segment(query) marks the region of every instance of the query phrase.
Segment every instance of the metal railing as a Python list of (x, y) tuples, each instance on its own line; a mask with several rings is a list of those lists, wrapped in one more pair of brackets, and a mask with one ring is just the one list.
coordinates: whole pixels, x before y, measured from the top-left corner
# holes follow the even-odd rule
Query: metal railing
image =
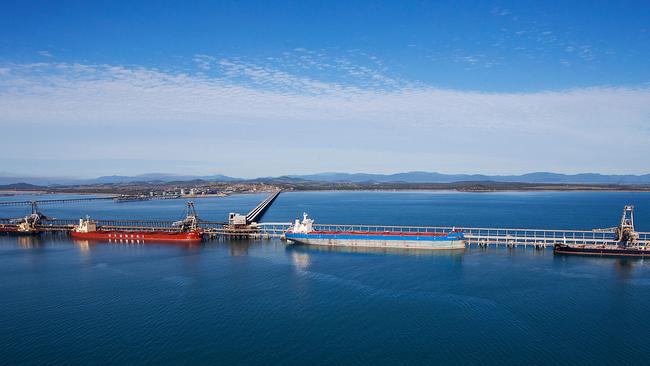
[(84, 202), (100, 200), (113, 200), (116, 196), (105, 196), (101, 197), (87, 197), (79, 198), (57, 199), (36, 200), (32, 201), (6, 201), (4, 202), (0, 201), (0, 206), (29, 206), (35, 203), (39, 205), (44, 204), (66, 203), (79, 202)]
[[(338, 224), (314, 224), (314, 229), (318, 231), (343, 232), (368, 232), (431, 233), (448, 233), (455, 230), (463, 232), (468, 244), (489, 245), (520, 245), (551, 246), (557, 243), (594, 245), (614, 245), (618, 242), (614, 230), (563, 230), (541, 229), (505, 228), (474, 228), (470, 227), (420, 226), (368, 225)], [(290, 222), (271, 222), (259, 223), (233, 228), (223, 222), (215, 221), (201, 221), (199, 225), (209, 237), (225, 237), (274, 238), (281, 237), (292, 227)], [(156, 230), (171, 231), (179, 229), (171, 224), (175, 221), (163, 220), (96, 220), (98, 227), (113, 230)], [(78, 224), (78, 219), (43, 219), (39, 224), (39, 230), (48, 231), (68, 231)], [(650, 247), (650, 232), (638, 232), (637, 244)], [(0, 225), (15, 225), (15, 219), (0, 218)]]
[[(335, 224), (314, 224), (313, 228), (318, 231), (343, 232), (374, 232), (378, 233), (387, 232), (412, 233), (448, 233), (454, 231), (459, 231), (463, 232), (468, 244), (489, 244), (538, 245), (549, 246), (557, 243), (578, 244), (616, 244), (616, 236), (615, 231), (591, 230), (566, 230), (544, 229), (502, 228), (487, 228), (455, 227), (435, 226), (437, 227), (419, 226), (369, 225)], [(261, 223), (256, 226), (262, 232), (271, 235), (282, 236), (290, 227), (291, 223)], [(650, 245), (650, 232), (636, 232), (639, 236), (637, 242), (641, 245)]]

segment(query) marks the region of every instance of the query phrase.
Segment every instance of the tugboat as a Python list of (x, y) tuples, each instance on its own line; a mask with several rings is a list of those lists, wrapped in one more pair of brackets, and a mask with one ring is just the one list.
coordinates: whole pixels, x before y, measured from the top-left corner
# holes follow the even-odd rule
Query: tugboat
[(447, 233), (418, 232), (384, 231), (323, 231), (314, 229), (313, 225), (314, 221), (304, 212), (302, 223), (298, 218), (285, 235), (285, 239), (290, 242), (313, 245), (350, 247), (390, 248), (411, 249), (425, 249), (438, 250), (465, 249), (465, 240), (463, 232), (454, 230)]
[(600, 256), (623, 256), (650, 257), (650, 246), (638, 241), (639, 235), (634, 229), (634, 217), (633, 212), (634, 206), (627, 204), (624, 208), (621, 220), (619, 226), (614, 228), (598, 230), (600, 231), (613, 232), (614, 236), (611, 244), (574, 244), (556, 243), (554, 246), (554, 253), (563, 254), (570, 254)]
[(175, 242), (194, 243), (201, 242), (203, 237), (203, 231), (198, 225), (199, 220), (194, 207), (193, 202), (187, 202), (186, 218), (182, 220), (173, 223), (173, 229), (168, 231), (162, 230), (149, 231), (143, 230), (105, 230), (97, 227), (97, 222), (93, 221), (88, 217), (79, 220), (79, 224), (74, 226), (70, 234), (74, 239), (98, 240), (114, 242), (127, 242), (142, 243), (165, 242)]

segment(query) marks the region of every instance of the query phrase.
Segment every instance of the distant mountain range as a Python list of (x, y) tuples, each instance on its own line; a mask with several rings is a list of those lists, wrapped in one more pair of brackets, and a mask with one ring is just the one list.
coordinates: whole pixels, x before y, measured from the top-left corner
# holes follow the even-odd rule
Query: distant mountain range
[(195, 180), (214, 181), (225, 182), (239, 180), (241, 179), (230, 177), (223, 175), (196, 176), (190, 175), (180, 175), (160, 173), (150, 173), (134, 176), (120, 176), (116, 175), (110, 176), (104, 176), (89, 180), (93, 184), (100, 183), (98, 184), (118, 183), (141, 182), (160, 182), (183, 181), (191, 181)]
[(92, 179), (86, 179), (47, 177), (23, 177), (6, 174), (0, 174), (0, 185), (23, 183), (44, 186), (68, 185), (111, 184), (142, 182), (154, 183), (198, 181), (219, 182), (252, 181), (278, 182), (305, 181), (339, 183), (443, 183), (466, 182), (482, 182), (486, 181), (499, 182), (537, 183), (592, 184), (650, 185), (650, 174), (636, 175), (607, 175), (594, 173), (572, 174), (565, 174), (545, 172), (538, 172), (519, 175), (446, 174), (431, 172), (410, 172), (391, 174), (342, 173), (333, 172), (307, 175), (292, 175), (276, 177), (267, 177), (252, 179), (244, 179), (220, 175), (199, 176), (191, 175), (181, 175), (161, 173), (152, 173), (133, 176), (104, 176)]
[(431, 172), (406, 172), (387, 175), (383, 174), (349, 173), (325, 173), (309, 175), (295, 175), (290, 177), (304, 180), (330, 182), (366, 182), (389, 183), (399, 182), (410, 183), (442, 183), (465, 182), (469, 181), (476, 182), (484, 181), (503, 182), (536, 183), (595, 184), (650, 184), (650, 174), (638, 175), (607, 175), (592, 173), (575, 174), (571, 175), (546, 172), (537, 172), (520, 175), (492, 175), (470, 174), (446, 174)]
[(7, 174), (0, 174), (0, 185), (5, 185), (19, 183), (25, 183), (43, 186), (68, 185), (112, 184), (140, 182), (146, 182), (157, 183), (179, 181), (190, 181), (197, 180), (225, 182), (237, 180), (241, 179), (220, 175), (199, 176), (187, 175), (181, 175), (162, 173), (150, 173), (133, 176), (122, 176), (118, 175), (106, 176), (90, 179), (85, 179), (62, 177), (32, 177), (18, 176)]

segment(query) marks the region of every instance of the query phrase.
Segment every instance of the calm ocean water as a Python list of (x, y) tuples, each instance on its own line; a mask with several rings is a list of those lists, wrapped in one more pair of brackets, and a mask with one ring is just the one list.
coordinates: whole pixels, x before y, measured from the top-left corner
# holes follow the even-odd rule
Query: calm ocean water
[[(551, 250), (491, 248), (471, 248), (463, 252), (358, 252), (286, 246), (279, 240), (224, 242), (207, 242), (200, 246), (167, 245), (79, 244), (62, 237), (23, 238), (0, 236), (0, 364), (225, 364), (380, 364), (401, 365), (422, 364), (538, 365), (647, 364), (650, 351), (650, 264), (649, 260), (554, 256)], [(540, 192), (536, 193), (372, 192), (308, 192), (281, 194), (262, 221), (289, 221), (306, 211), (320, 223), (486, 226), (585, 229), (616, 226), (623, 204), (635, 204), (637, 230), (650, 231), (650, 193)], [(43, 213), (60, 218), (74, 218), (88, 214), (100, 218), (182, 218), (183, 200), (123, 203), (95, 202), (41, 206)], [(197, 211), (206, 220), (223, 220), (230, 211), (246, 212), (264, 198), (262, 194), (196, 200)], [(0, 217), (23, 216), (28, 207), (0, 207)], [(48, 197), (0, 197), (4, 200), (47, 198)]]

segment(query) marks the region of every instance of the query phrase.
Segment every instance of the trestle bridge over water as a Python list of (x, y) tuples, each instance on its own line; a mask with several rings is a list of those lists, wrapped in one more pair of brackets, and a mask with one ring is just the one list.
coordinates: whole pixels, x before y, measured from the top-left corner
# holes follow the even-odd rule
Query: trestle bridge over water
[[(622, 237), (631, 230), (634, 244), (643, 247), (650, 247), (650, 232), (635, 232), (633, 226), (632, 206), (626, 206), (619, 226), (606, 229), (583, 230), (503, 228), (459, 227), (435, 226), (398, 226), (376, 225), (330, 224), (313, 224), (314, 229), (318, 231), (341, 232), (354, 231), (358, 232), (447, 233), (455, 230), (463, 232), (468, 245), (486, 246), (490, 245), (517, 246), (529, 246), (541, 248), (557, 244), (584, 245), (615, 245), (621, 242)], [(290, 229), (292, 222), (257, 222), (280, 194), (279, 190), (273, 193), (253, 209), (246, 215), (235, 215), (246, 219), (238, 222), (227, 222), (198, 220), (198, 226), (202, 228), (206, 239), (216, 240), (234, 238), (283, 238), (285, 233)], [(99, 228), (106, 230), (137, 231), (145, 230), (158, 231), (174, 231), (178, 229), (171, 220), (108, 220), (99, 219), (94, 220)], [(57, 219), (43, 216), (33, 225), (37, 232), (70, 232), (79, 221), (78, 219)], [(0, 218), (0, 228), (15, 225), (17, 218)], [(32, 216), (39, 213), (36, 204), (32, 202)], [(47, 200), (49, 204), (58, 200)], [(17, 202), (13, 204), (24, 204), (24, 202)], [(6, 201), (5, 205), (12, 204)]]

